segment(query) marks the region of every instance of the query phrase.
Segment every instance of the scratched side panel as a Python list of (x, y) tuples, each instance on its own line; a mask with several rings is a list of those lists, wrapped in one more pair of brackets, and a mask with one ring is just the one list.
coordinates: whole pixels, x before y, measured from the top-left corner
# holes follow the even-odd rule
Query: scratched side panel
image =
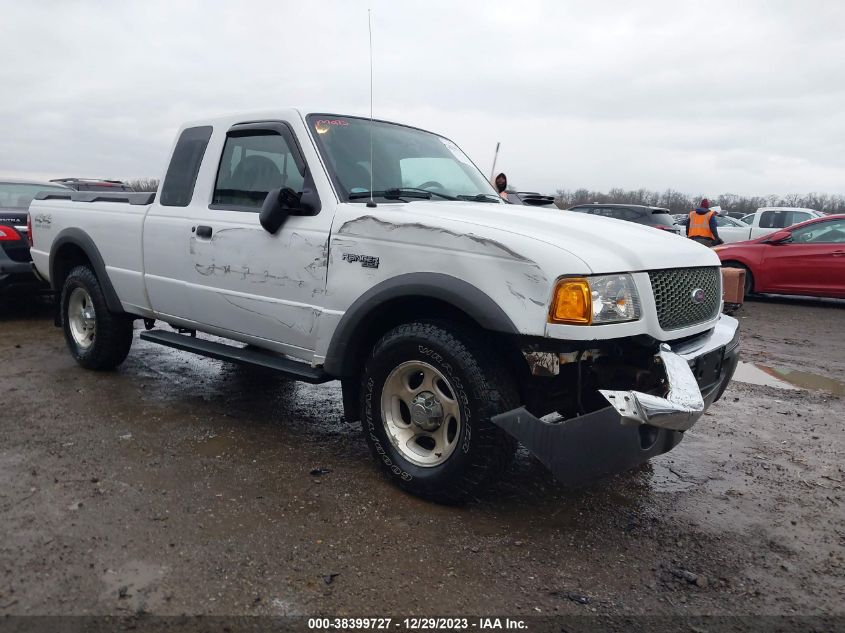
[(301, 350), (312, 350), (326, 282), (328, 232), (318, 218), (299, 217), (290, 219), (278, 234), (270, 235), (260, 225), (255, 213), (217, 211), (214, 217), (212, 239), (190, 238), (188, 247), (189, 263), (187, 274), (192, 314), (201, 315), (203, 323), (241, 334), (273, 341), (289, 347), (289, 352), (302, 357)]
[[(543, 335), (553, 281), (544, 271), (556, 267), (549, 263), (549, 246), (531, 239), (485, 227), (468, 225), (456, 220), (429, 217), (414, 213), (413, 204), (383, 204), (373, 210), (360, 205), (342, 204), (338, 211), (330, 244), (329, 273), (326, 306), (341, 313), (364, 292), (381, 282), (398, 275), (417, 272), (431, 272), (451, 275), (477, 287), (502, 307), (520, 331), (526, 334)], [(350, 255), (379, 258), (379, 268), (367, 267)], [(579, 273), (584, 263), (572, 257), (570, 269)], [(556, 264), (566, 265), (566, 253), (554, 253)], [(324, 336), (317, 354), (324, 354), (329, 341)], [(539, 261), (546, 260), (546, 269)]]

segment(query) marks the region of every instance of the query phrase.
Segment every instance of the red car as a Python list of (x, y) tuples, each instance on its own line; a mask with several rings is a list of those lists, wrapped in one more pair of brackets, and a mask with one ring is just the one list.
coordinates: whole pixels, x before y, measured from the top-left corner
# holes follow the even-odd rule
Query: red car
[(725, 266), (746, 268), (745, 293), (769, 293), (841, 298), (845, 298), (845, 215), (830, 215), (800, 223), (753, 240), (719, 246), (714, 249)]

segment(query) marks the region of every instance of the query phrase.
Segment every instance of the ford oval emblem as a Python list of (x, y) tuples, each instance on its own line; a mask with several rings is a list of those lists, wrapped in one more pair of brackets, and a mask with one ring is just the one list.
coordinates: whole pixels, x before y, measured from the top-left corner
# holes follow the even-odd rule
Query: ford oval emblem
[(697, 288), (692, 291), (691, 295), (691, 299), (694, 304), (702, 304), (705, 299), (705, 292), (702, 288)]

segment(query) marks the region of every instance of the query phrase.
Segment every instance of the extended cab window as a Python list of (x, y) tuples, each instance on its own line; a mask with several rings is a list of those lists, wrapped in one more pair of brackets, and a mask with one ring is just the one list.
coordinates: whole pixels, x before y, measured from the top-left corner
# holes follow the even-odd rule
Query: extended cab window
[(230, 132), (226, 141), (218, 172), (212, 204), (219, 207), (255, 211), (260, 209), (269, 191), (278, 188), (288, 187), (302, 193), (305, 174), (305, 165), (288, 130), (279, 128), (271, 130), (250, 130), (242, 132)]
[(164, 206), (187, 207), (191, 201), (199, 169), (213, 129), (210, 125), (185, 129), (179, 137), (170, 162), (161, 191), (160, 204)]

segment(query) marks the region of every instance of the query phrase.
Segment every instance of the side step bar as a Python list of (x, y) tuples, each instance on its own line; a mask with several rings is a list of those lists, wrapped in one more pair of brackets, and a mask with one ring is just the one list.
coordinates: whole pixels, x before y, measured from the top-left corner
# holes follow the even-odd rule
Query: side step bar
[(314, 384), (324, 383), (334, 379), (321, 369), (259, 349), (237, 347), (168, 331), (154, 329), (140, 332), (140, 339), (208, 357), (221, 360), (262, 367), (280, 372), (293, 379)]

